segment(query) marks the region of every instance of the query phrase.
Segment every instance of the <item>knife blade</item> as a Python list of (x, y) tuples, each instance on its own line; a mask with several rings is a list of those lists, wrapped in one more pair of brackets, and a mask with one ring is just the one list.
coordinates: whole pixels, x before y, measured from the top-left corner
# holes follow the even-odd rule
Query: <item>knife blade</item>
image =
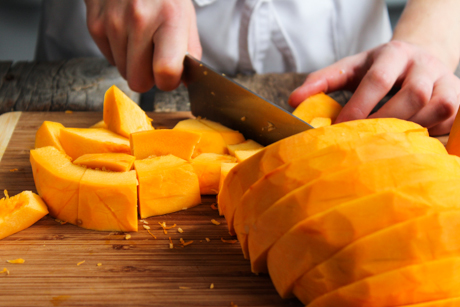
[(252, 139), (265, 146), (287, 137), (312, 128), (309, 124), (301, 120), (279, 106), (265, 99), (227, 77), (187, 54), (184, 60), (184, 70), (182, 78), (188, 90), (191, 106), (191, 111), (194, 116), (204, 118), (218, 122), (232, 129), (237, 130), (244, 135), (246, 139)]

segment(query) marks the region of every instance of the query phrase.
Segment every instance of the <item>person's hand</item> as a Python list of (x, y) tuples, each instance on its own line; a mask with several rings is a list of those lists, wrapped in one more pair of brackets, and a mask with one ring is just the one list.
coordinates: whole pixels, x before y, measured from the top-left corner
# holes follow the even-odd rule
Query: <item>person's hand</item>
[(87, 8), (87, 23), (89, 31), (100, 50), (111, 64), (116, 66), (121, 74), (128, 82), (129, 87), (133, 90), (139, 92), (146, 92), (155, 85), (162, 90), (172, 90), (179, 85), (183, 67), (183, 60), (187, 51), (196, 58), (201, 58), (201, 46), (199, 40), (195, 12), (191, 0), (85, 0)]
[[(430, 133), (434, 135), (445, 134), (449, 132), (459, 105), (460, 87), (460, 81), (447, 66), (426, 50), (418, 46), (400, 41), (392, 41), (369, 51), (345, 58), (330, 66), (312, 73), (307, 78), (303, 85), (292, 93), (289, 100), (290, 104), (295, 107), (308, 97), (319, 92), (331, 92), (339, 90), (350, 90), (354, 93), (337, 118), (336, 123), (370, 117), (394, 117), (414, 121), (429, 129)], [(400, 87), (399, 91), (382, 107), (372, 115), (369, 114), (377, 104), (393, 87)]]

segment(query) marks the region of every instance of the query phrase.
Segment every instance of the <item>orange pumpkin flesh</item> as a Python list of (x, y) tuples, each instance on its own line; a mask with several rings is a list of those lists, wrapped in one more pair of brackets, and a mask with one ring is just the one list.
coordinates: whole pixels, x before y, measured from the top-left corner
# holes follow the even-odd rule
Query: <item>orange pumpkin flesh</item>
[(107, 126), (103, 120), (100, 121), (89, 127), (90, 128), (103, 128), (108, 129)]
[(332, 123), (333, 123), (342, 109), (341, 105), (333, 99), (327, 95), (323, 93), (319, 93), (308, 98), (301, 103), (292, 113), (294, 115), (298, 117), (308, 123), (311, 123), (312, 120), (317, 117), (330, 118)]
[(130, 143), (132, 154), (138, 159), (144, 159), (150, 156), (159, 156), (171, 154), (185, 160), (190, 161), (196, 146), (200, 140), (201, 135), (197, 133), (187, 131), (163, 129), (161, 130), (156, 130), (137, 132), (130, 135)]
[(245, 139), (243, 135), (237, 131), (231, 129), (219, 123), (205, 119), (198, 119), (199, 122), (203, 124), (220, 133), (224, 141), (227, 145), (232, 145), (241, 143), (245, 141)]
[(200, 194), (205, 195), (215, 195), (218, 193), (221, 174), (221, 167), (222, 163), (232, 163), (237, 162), (235, 158), (231, 156), (212, 153), (202, 153), (191, 161), (194, 170), (198, 177), (200, 189)]
[(48, 213), (48, 209), (42, 199), (37, 195), (28, 190), (14, 196), (0, 199), (0, 239), (4, 238), (27, 228), (34, 224)]
[(60, 123), (48, 121), (44, 121), (43, 123), (37, 131), (35, 138), (35, 148), (45, 147), (48, 146), (52, 146), (56, 147), (60, 151), (64, 152), (64, 150), (59, 139), (60, 139), (60, 133), (61, 129), (66, 128)]
[(223, 184), (224, 181), (226, 177), (232, 168), (238, 164), (239, 163), (233, 162), (234, 163), (223, 162), (222, 164), (221, 162), (221, 167), (219, 183), (219, 192), (221, 191)]
[(235, 156), (237, 160), (239, 163), (247, 159), (260, 151), (262, 149), (254, 149), (252, 150), (236, 150), (235, 152)]
[(332, 123), (332, 119), (327, 117), (315, 117), (310, 121), (310, 125), (315, 128), (323, 127), (328, 126), (330, 126)]
[(74, 164), (94, 169), (103, 170), (108, 170), (116, 172), (126, 172), (132, 169), (135, 159), (135, 157), (131, 155), (120, 153), (103, 153), (101, 154), (86, 154), (79, 157), (73, 161)]
[(151, 123), (152, 120), (148, 117), (144, 111), (125, 94), (115, 86), (113, 86), (107, 90), (105, 94), (103, 112), (103, 119), (108, 129), (126, 138), (132, 133), (140, 131), (150, 130), (154, 129)]
[(61, 129), (60, 142), (67, 155), (69, 155), (73, 160), (85, 154), (100, 153), (123, 153), (130, 154), (131, 152), (129, 144), (129, 140), (106, 129), (100, 128), (67, 128)]
[(227, 145), (227, 147), (229, 154), (235, 156), (235, 151), (252, 150), (261, 149), (265, 147), (256, 142), (250, 139), (249, 139), (245, 141), (237, 144), (231, 145)]
[(134, 163), (139, 182), (139, 211), (141, 218), (165, 214), (189, 208), (201, 203), (200, 189), (198, 178), (192, 166), (189, 162), (171, 155), (139, 160)]

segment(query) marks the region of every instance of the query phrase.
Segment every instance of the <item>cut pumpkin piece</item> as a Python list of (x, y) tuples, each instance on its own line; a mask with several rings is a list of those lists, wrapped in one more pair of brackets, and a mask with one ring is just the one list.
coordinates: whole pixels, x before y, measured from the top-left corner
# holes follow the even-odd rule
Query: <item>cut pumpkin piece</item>
[(446, 146), (446, 148), (449, 154), (453, 155), (460, 156), (460, 112), (458, 112), (455, 119), (449, 134), (448, 140)]
[(171, 154), (185, 160), (190, 161), (196, 146), (200, 140), (201, 135), (197, 133), (186, 131), (166, 129), (158, 129), (156, 130), (137, 132), (130, 135), (130, 139), (131, 153), (138, 159), (144, 159), (153, 156), (161, 156)]
[(327, 95), (323, 93), (320, 93), (309, 97), (302, 102), (292, 113), (294, 115), (308, 123), (312, 124), (311, 123), (312, 120), (317, 117), (330, 118), (332, 123), (333, 123), (342, 109), (342, 106), (332, 98)]
[(221, 174), (221, 169), (222, 163), (232, 163), (237, 162), (235, 158), (229, 155), (225, 155), (212, 153), (203, 153), (198, 156), (191, 161), (194, 170), (198, 177), (200, 189), (200, 193), (203, 195), (215, 195), (218, 193)]
[(60, 139), (60, 133), (61, 129), (65, 128), (61, 123), (48, 121), (44, 121), (43, 123), (37, 131), (35, 138), (35, 148), (39, 148), (49, 146), (54, 146), (59, 150), (64, 152), (64, 150), (59, 139)]
[(165, 214), (189, 208), (194, 206), (200, 204), (201, 200), (199, 182), (192, 166), (189, 162), (171, 155), (157, 157), (141, 160), (136, 160), (134, 164), (137, 172), (139, 183), (139, 210), (141, 218)]
[(67, 155), (69, 155), (73, 160), (85, 154), (100, 153), (123, 153), (130, 154), (131, 152), (129, 144), (129, 140), (109, 130), (101, 128), (67, 128), (61, 129), (60, 142)]
[[(274, 229), (278, 227), (287, 231), (299, 222), (299, 216), (304, 219), (332, 208), (349, 201), (384, 190), (412, 185), (434, 180), (444, 181), (452, 179), (457, 179), (460, 168), (459, 158), (455, 156), (430, 154), (423, 154), (419, 153), (387, 159), (377, 160), (369, 162), (321, 177), (291, 192), (279, 200), (264, 213)], [(285, 266), (292, 266), (294, 262), (284, 261), (279, 265), (279, 250), (277, 246), (279, 242), (270, 248), (267, 260), (268, 268), (277, 289), (281, 296), (285, 297), (289, 294), (294, 281), (300, 276), (294, 276), (302, 271), (299, 269), (307, 266), (293, 266), (294, 270), (285, 270)], [(276, 275), (291, 276), (283, 278)], [(430, 197), (430, 195), (423, 193), (423, 196)], [(284, 225), (279, 226), (281, 220)], [(281, 285), (276, 283), (282, 281)], [(290, 282), (285, 282), (287, 278)]]
[(254, 149), (252, 150), (236, 150), (235, 152), (235, 156), (238, 162), (241, 162), (247, 159), (257, 153), (263, 149)]
[[(460, 283), (460, 257), (451, 258), (433, 261), (407, 267), (370, 277), (330, 292), (312, 301), (308, 306), (311, 307), (324, 307), (337, 306), (358, 307), (397, 306), (424, 303), (431, 301), (447, 299), (458, 296), (458, 286)], [(310, 302), (302, 302), (307, 305)]]
[(210, 153), (227, 154), (227, 146), (221, 134), (213, 129), (202, 123), (196, 119), (187, 119), (179, 122), (176, 125), (173, 129), (178, 130), (192, 132), (197, 133), (201, 136), (200, 140), (196, 146), (193, 154), (192, 158), (196, 157), (202, 153)]
[(225, 163), (221, 163), (221, 169), (219, 183), (219, 193), (221, 189), (226, 176), (227, 176), (229, 172), (232, 168), (238, 164), (237, 162), (233, 163), (223, 162)]
[(378, 118), (376, 119), (368, 119), (345, 122), (327, 127), (308, 130), (272, 144), (235, 167), (230, 172), (227, 177), (222, 190), (218, 197), (219, 209), (219, 213), (227, 216), (232, 215), (242, 196), (249, 187), (261, 177), (283, 164), (291, 160), (331, 145), (371, 134), (378, 134), (388, 132), (397, 132), (414, 131), (428, 136), (427, 130), (419, 125), (412, 122), (391, 118)]
[[(293, 292), (302, 302), (310, 301), (327, 293), (365, 278), (408, 266), (441, 259), (460, 256), (460, 213), (460, 204), (454, 211), (436, 212), (401, 223), (384, 229), (356, 241), (304, 274), (295, 284)], [(307, 241), (300, 241), (301, 245)]]
[(315, 128), (323, 127), (328, 126), (329, 126), (333, 123), (332, 122), (331, 118), (325, 117), (316, 117), (311, 120), (310, 125)]
[[(298, 159), (294, 159), (267, 174), (251, 186), (242, 197), (240, 202), (236, 207), (234, 217), (227, 216), (228, 223), (233, 221), (233, 226), (243, 249), (244, 255), (248, 258), (247, 234), (256, 220), (267, 209), (279, 199), (291, 191), (326, 173), (332, 173), (365, 162), (417, 153), (433, 153), (446, 154), (445, 147), (436, 139), (415, 133), (384, 133), (386, 134), (370, 135), (332, 145), (304, 156)], [(231, 231), (234, 229), (229, 226)]]
[(84, 228), (103, 231), (122, 231), (129, 232), (138, 230), (137, 209), (137, 186), (136, 171), (122, 172), (106, 172), (87, 169), (80, 182), (77, 225)]
[(217, 122), (205, 119), (196, 119), (200, 122), (216, 131), (220, 133), (223, 139), (227, 145), (232, 145), (241, 143), (245, 141), (245, 139), (243, 135), (239, 132), (231, 129)]
[(103, 128), (108, 129), (107, 126), (103, 120), (100, 121), (89, 127), (90, 128)]
[(40, 197), (30, 191), (25, 191), (13, 196), (0, 199), (0, 239), (2, 239), (27, 228), (31, 226), (46, 215), (48, 212), (46, 205)]
[(453, 297), (455, 298), (450, 298), (425, 302), (417, 304), (413, 304), (401, 306), (402, 307), (460, 307), (460, 297)]
[(154, 129), (151, 123), (152, 119), (150, 119), (142, 109), (124, 93), (114, 85), (108, 89), (105, 94), (103, 112), (103, 119), (108, 129), (124, 137), (128, 138), (131, 133), (148, 130), (152, 130)]
[(264, 148), (264, 146), (250, 139), (249, 139), (245, 141), (244, 142), (232, 145), (227, 145), (227, 147), (229, 154), (235, 156), (235, 151), (252, 150), (260, 149)]
[(126, 172), (132, 169), (135, 159), (135, 157), (131, 155), (120, 153), (103, 153), (101, 154), (86, 154), (79, 157), (73, 161), (74, 164), (94, 169), (103, 170), (107, 170), (117, 172)]

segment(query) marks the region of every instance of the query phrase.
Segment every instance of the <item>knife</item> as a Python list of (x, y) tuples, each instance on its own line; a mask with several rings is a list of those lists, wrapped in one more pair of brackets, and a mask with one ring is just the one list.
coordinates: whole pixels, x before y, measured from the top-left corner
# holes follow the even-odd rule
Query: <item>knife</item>
[(312, 128), (309, 124), (301, 120), (279, 106), (265, 99), (240, 85), (223, 74), (219, 73), (200, 61), (187, 54), (184, 60), (184, 70), (182, 78), (188, 89), (192, 115), (218, 122), (225, 126), (238, 131), (244, 135), (246, 139), (251, 139), (265, 146), (290, 136)]

